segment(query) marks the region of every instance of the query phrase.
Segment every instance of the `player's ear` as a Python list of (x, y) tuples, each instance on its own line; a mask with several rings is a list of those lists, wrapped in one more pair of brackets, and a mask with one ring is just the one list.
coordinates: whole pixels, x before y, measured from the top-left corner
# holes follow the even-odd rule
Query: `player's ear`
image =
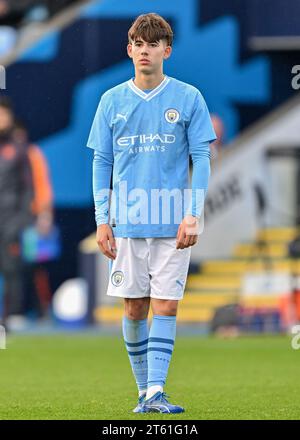
[(168, 59), (171, 55), (172, 51), (172, 47), (170, 46), (166, 46), (164, 54), (164, 59)]
[(127, 48), (127, 53), (130, 58), (132, 58), (132, 44), (130, 43), (128, 43)]

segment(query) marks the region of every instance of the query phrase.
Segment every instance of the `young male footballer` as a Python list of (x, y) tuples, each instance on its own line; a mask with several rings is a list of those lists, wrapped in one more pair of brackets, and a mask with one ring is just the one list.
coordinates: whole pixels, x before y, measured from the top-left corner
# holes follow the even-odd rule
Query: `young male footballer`
[[(188, 270), (191, 248), (197, 241), (199, 220), (203, 210), (204, 196), (207, 190), (210, 171), (210, 152), (209, 143), (216, 139), (206, 104), (201, 94), (195, 87), (163, 74), (163, 62), (171, 56), (173, 34), (170, 25), (159, 15), (150, 13), (137, 17), (129, 30), (127, 52), (133, 62), (135, 74), (133, 78), (107, 91), (101, 98), (93, 123), (88, 141), (88, 147), (94, 149), (93, 172), (93, 188), (97, 229), (97, 242), (101, 252), (111, 260), (110, 278), (107, 294), (124, 298), (125, 312), (122, 325), (125, 344), (139, 393), (138, 403), (133, 412), (179, 413), (184, 411), (183, 407), (170, 403), (163, 391), (175, 342), (178, 301), (182, 299)], [(189, 155), (193, 163), (192, 181), (189, 186)], [(154, 315), (149, 331), (147, 319), (150, 306)], [(113, 191), (109, 192), (112, 173)]]

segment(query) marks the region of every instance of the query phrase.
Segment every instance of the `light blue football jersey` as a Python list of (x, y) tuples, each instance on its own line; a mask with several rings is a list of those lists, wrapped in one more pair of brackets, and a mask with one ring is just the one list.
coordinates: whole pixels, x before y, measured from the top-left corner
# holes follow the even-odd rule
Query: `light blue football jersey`
[[(207, 107), (202, 95), (195, 87), (170, 77), (166, 76), (159, 86), (147, 93), (136, 87), (132, 79), (109, 90), (102, 96), (91, 129), (87, 146), (94, 149), (93, 186), (97, 224), (111, 223), (115, 237), (175, 237), (180, 223), (186, 214), (201, 215), (210, 170), (209, 161), (209, 143), (216, 139)], [(193, 160), (193, 174), (192, 185), (204, 195), (196, 200), (191, 195), (189, 176), (189, 154)], [(113, 177), (113, 192), (109, 194), (111, 172)]]

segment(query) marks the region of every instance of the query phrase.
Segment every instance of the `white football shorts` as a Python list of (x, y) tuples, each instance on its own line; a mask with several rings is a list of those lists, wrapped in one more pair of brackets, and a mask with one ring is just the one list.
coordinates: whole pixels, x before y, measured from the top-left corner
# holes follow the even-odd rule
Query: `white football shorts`
[(176, 249), (176, 238), (130, 238), (116, 237), (116, 260), (110, 260), (110, 274), (107, 295), (128, 298), (141, 298), (148, 297), (160, 299), (174, 300), (178, 300), (182, 299), (186, 282), (191, 252), (191, 247), (183, 249)]

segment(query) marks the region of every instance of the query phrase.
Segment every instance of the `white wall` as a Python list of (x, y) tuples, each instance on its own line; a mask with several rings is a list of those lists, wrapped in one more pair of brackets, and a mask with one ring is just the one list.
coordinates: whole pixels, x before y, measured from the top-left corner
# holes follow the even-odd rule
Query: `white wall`
[[(282, 198), (276, 190), (276, 174), (274, 180), (274, 170), (267, 163), (264, 153), (269, 147), (300, 146), (300, 98), (293, 98), (290, 102), (274, 112), (269, 116), (249, 129), (230, 146), (226, 147), (226, 151), (222, 159), (213, 167), (207, 199), (206, 209), (207, 215), (203, 234), (199, 237), (198, 244), (192, 249), (192, 261), (197, 262), (205, 258), (222, 258), (230, 255), (236, 243), (253, 239), (257, 230), (253, 184), (257, 181), (261, 182), (265, 187), (272, 211), (268, 213), (268, 221), (270, 225), (282, 224), (284, 217), (280, 218), (280, 214), (274, 209)], [(291, 173), (286, 173), (285, 188), (290, 188), (293, 193)], [(211, 215), (210, 200), (220, 207)], [(287, 198), (291, 198), (292, 194), (286, 194)], [(287, 209), (283, 205), (283, 210)]]

